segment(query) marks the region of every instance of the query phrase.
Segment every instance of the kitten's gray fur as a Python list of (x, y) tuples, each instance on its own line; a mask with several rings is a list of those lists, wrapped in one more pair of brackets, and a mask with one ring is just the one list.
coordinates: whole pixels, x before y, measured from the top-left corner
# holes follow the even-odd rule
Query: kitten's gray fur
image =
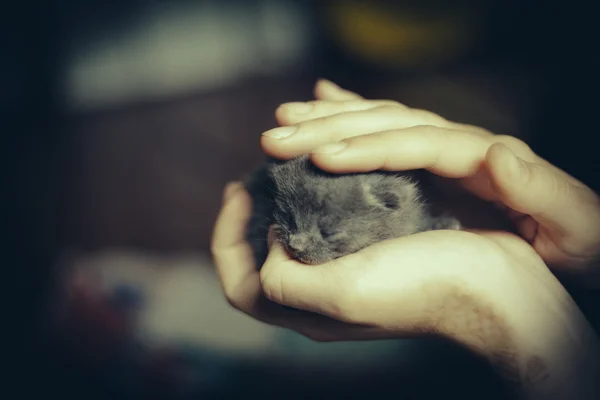
[(344, 174), (330, 174), (314, 166), (307, 155), (284, 161), (270, 161), (252, 173), (245, 185), (253, 200), (253, 213), (247, 229), (247, 237), (255, 252), (257, 267), (262, 266), (267, 254), (267, 236), (270, 225), (274, 225), (277, 238), (293, 257), (307, 264), (321, 264), (357, 251), (379, 241), (434, 229), (461, 229), (458, 219), (448, 215), (434, 216), (423, 195), (417, 171), (394, 173), (379, 171), (366, 173)]

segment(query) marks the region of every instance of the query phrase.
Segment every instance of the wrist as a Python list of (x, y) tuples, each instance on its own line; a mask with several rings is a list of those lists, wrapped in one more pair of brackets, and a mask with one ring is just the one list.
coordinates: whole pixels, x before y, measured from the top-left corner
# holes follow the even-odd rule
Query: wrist
[(540, 260), (530, 256), (524, 265), (522, 257), (514, 267), (504, 269), (510, 273), (496, 276), (492, 285), (489, 278), (482, 280), (469, 297), (473, 305), (461, 309), (462, 316), (457, 316), (462, 323), (455, 324), (453, 329), (445, 332), (448, 337), (487, 359), (499, 374), (520, 394), (529, 399), (561, 399), (565, 398), (590, 399), (600, 398), (599, 376), (600, 372), (600, 346), (598, 337), (573, 300)]

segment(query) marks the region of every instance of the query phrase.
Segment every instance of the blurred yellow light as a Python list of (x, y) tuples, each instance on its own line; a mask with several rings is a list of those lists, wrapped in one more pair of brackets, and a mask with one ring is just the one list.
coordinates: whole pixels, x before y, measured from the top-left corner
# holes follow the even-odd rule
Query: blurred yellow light
[(460, 56), (475, 44), (476, 36), (471, 12), (455, 12), (427, 19), (408, 14), (404, 15), (399, 10), (392, 12), (369, 2), (338, 1), (330, 3), (328, 10), (329, 24), (335, 36), (347, 50), (369, 62), (391, 66), (413, 67), (425, 64), (434, 64)]

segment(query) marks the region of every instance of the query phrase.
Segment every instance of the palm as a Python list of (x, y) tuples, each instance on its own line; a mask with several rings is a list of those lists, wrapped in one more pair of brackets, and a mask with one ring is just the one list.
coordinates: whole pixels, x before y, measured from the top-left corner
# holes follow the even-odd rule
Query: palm
[[(276, 302), (260, 301), (266, 313), (278, 314), (280, 319), (279, 325), (290, 327), (316, 340), (354, 340), (404, 336), (409, 337), (422, 332), (435, 330), (431, 318), (424, 318), (419, 322), (414, 319), (415, 315), (430, 315), (444, 308), (444, 304), (461, 296), (463, 288), (480, 286), (481, 281), (491, 282), (495, 286), (513, 274), (507, 261), (514, 257), (533, 257), (531, 247), (517, 236), (501, 231), (490, 231), (477, 233), (439, 230), (425, 232), (377, 243), (360, 251), (319, 267), (308, 267), (290, 258), (281, 248), (276, 247), (263, 267), (263, 285), (269, 288), (266, 294)], [(297, 287), (302, 286), (302, 278), (291, 272), (307, 268), (318, 277), (318, 282), (312, 282), (303, 294), (294, 293)], [(292, 299), (297, 302), (292, 307), (303, 308), (303, 298), (320, 298), (324, 300), (315, 302), (318, 308), (302, 311), (284, 309), (277, 304)], [(327, 309), (328, 298), (335, 299), (335, 307)], [(395, 326), (385, 325), (388, 320), (395, 320)], [(325, 278), (325, 270), (330, 277)], [(423, 296), (424, 291), (431, 295)]]

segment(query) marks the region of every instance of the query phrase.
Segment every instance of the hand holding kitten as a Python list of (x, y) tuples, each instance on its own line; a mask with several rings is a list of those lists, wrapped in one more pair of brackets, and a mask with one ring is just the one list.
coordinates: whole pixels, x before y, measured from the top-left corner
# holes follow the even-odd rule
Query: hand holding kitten
[[(325, 100), (308, 104), (303, 113), (291, 112), (300, 105), (283, 105), (276, 114), (283, 127), (266, 133), (261, 140), (266, 153), (286, 159), (311, 151), (314, 164), (330, 172), (370, 171), (377, 169), (399, 170), (421, 168), (452, 178), (477, 195), (506, 206), (519, 225), (520, 233), (533, 244), (507, 232), (429, 231), (381, 242), (319, 266), (306, 265), (291, 258), (278, 241), (271, 241), (267, 259), (260, 272), (255, 266), (251, 248), (244, 236), (251, 209), (251, 199), (238, 183), (226, 188), (224, 204), (215, 227), (212, 245), (214, 258), (227, 300), (236, 308), (264, 322), (292, 329), (318, 341), (354, 340), (439, 335), (459, 343), (488, 359), (509, 380), (518, 383), (520, 392), (528, 398), (553, 399), (568, 398), (593, 399), (598, 395), (599, 349), (598, 338), (565, 289), (547, 269), (544, 260), (563, 270), (579, 270), (582, 276), (593, 276), (592, 261), (599, 251), (596, 231), (600, 212), (595, 194), (580, 183), (536, 156), (525, 144), (513, 138), (493, 135), (479, 128), (452, 123), (438, 116), (386, 101), (369, 101), (323, 81), (316, 89), (317, 97)], [(338, 145), (338, 152), (332, 152), (332, 147), (312, 150), (321, 145)], [(510, 168), (518, 156), (516, 170)], [(578, 203), (584, 212), (571, 205)]]
[(520, 233), (552, 269), (571, 275), (584, 284), (600, 286), (600, 197), (585, 185), (535, 154), (525, 142), (511, 136), (495, 135), (481, 128), (452, 122), (428, 111), (413, 109), (392, 101), (382, 100), (366, 100), (355, 94), (339, 88), (327, 81), (321, 81), (314, 90), (322, 100), (312, 102), (284, 104), (277, 109), (276, 118), (283, 127), (264, 132), (261, 142), (266, 153), (275, 157), (288, 158), (310, 152), (313, 163), (323, 170), (335, 173), (360, 172), (379, 170), (399, 171), (422, 168), (443, 177), (452, 178), (463, 187), (482, 199), (496, 203), (516, 224)]
[(263, 322), (293, 330), (317, 341), (347, 341), (435, 336), (440, 336), (460, 344), (487, 359), (506, 380), (516, 384), (516, 389), (527, 398), (548, 400), (566, 398), (597, 399), (600, 351), (597, 337), (571, 298), (529, 245), (515, 235), (502, 232), (489, 232), (482, 235), (460, 231), (430, 231), (377, 243), (360, 251), (318, 266), (308, 265), (291, 258), (279, 241), (271, 240), (269, 255), (260, 272), (255, 264), (251, 248), (244, 235), (251, 211), (251, 198), (239, 183), (226, 188), (224, 205), (215, 227), (212, 246), (214, 258), (226, 298), (233, 307)]

